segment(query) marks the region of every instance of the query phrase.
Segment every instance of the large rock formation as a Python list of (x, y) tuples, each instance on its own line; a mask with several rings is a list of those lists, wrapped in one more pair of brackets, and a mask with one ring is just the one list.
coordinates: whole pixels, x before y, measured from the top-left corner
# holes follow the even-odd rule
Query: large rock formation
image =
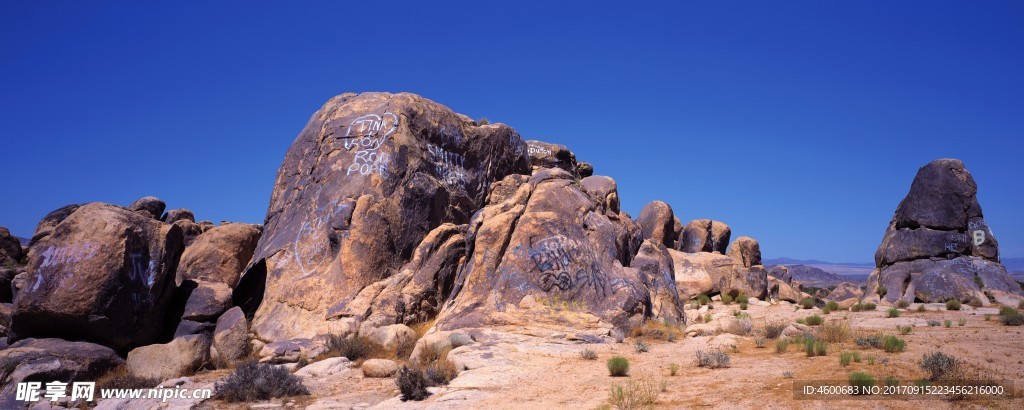
[[(27, 339), (19, 341), (0, 351), (0, 362), (5, 366), (0, 371), (0, 382), (4, 382), (0, 394), (0, 408), (7, 409), (25, 408), (30, 403), (23, 400), (17, 400), (17, 385), (22, 382), (40, 382), (44, 386), (48, 383), (55, 381), (70, 383), (74, 381), (92, 381), (125, 362), (110, 348), (86, 342), (74, 342), (51, 338), (45, 339)], [(44, 401), (49, 400), (42, 396), (46, 389), (41, 389), (40, 398)]]
[(694, 220), (685, 225), (678, 237), (678, 241), (676, 244), (676, 249), (687, 253), (704, 252), (713, 252), (724, 254), (727, 248), (731, 234), (731, 229), (725, 224), (721, 222), (704, 219), (699, 220)]
[(21, 289), (14, 301), (12, 324), (13, 339), (28, 337), (59, 337), (77, 340), (89, 340), (122, 349), (153, 342), (162, 328), (165, 309), (174, 287), (173, 276), (182, 248), (182, 236), (178, 228), (121, 207), (105, 204), (93, 203), (82, 206), (66, 217), (33, 245), (29, 253), (29, 277), (25, 288)]
[(939, 302), (956, 299), (966, 302), (974, 298), (987, 303), (987, 299), (994, 291), (1023, 296), (1024, 291), (999, 262), (998, 244), (986, 222), (976, 197), (977, 185), (961, 161), (953, 159), (940, 159), (927, 164), (918, 171), (908, 194), (900, 203), (875, 255), (876, 269), (869, 278), (867, 298), (894, 304), (901, 299), (910, 301)]
[(20, 263), (23, 257), (23, 250), (18, 238), (12, 235), (6, 227), (0, 227), (0, 266), (7, 265), (14, 265)]
[(540, 169), (531, 176), (511, 175), (495, 185), (488, 203), (471, 221), (467, 237), (469, 258), (456, 280), (452, 300), (436, 320), (441, 330), (467, 327), (508, 324), (521, 325), (551, 324), (593, 329), (621, 327), (653, 315), (683, 322), (683, 306), (678, 296), (669, 266), (671, 261), (662, 245), (648, 241), (639, 259), (643, 268), (629, 267), (640, 248), (640, 228), (619, 208), (615, 182), (608, 177), (592, 176), (575, 183), (572, 174), (560, 169)]
[(233, 289), (237, 284), (241, 274), (254, 254), (261, 232), (261, 226), (238, 223), (231, 223), (213, 228), (199, 235), (191, 245), (182, 254), (176, 277), (176, 283), (180, 284), (183, 280), (200, 280), (222, 283)]
[(394, 275), (409, 261), (427, 233), (444, 223), (465, 224), (482, 204), (490, 184), (508, 174), (529, 172), (527, 145), (513, 129), (503, 124), (482, 125), (424, 98), (409, 94), (366, 93), (357, 95), (349, 93), (332, 98), (312, 118), (289, 149), (278, 174), (266, 218), (264, 233), (235, 293), (235, 303), (250, 311), (256, 309), (252, 330), (264, 341), (279, 341), (331, 332), (351, 331), (352, 321), (339, 316), (364, 288)]
[(78, 209), (82, 205), (74, 204), (70, 204), (50, 212), (40, 220), (29, 243), (29, 247), (31, 247), (42, 238), (49, 235), (56, 226), (62, 221)]
[(637, 220), (637, 222), (641, 227), (644, 239), (652, 239), (668, 248), (673, 248), (676, 240), (675, 227), (676, 219), (670, 206), (662, 201), (652, 201), (643, 207)]
[[(582, 176), (574, 153), (569, 150), (569, 148), (563, 145), (544, 142), (536, 140), (527, 140), (527, 149), (532, 169), (537, 170), (543, 168), (559, 168), (568, 172), (578, 178)], [(592, 174), (592, 168), (588, 171)]]

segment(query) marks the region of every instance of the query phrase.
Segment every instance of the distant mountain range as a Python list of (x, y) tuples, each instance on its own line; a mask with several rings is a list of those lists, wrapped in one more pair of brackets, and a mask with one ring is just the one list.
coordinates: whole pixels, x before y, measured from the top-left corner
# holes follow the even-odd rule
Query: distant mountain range
[(815, 260), (804, 260), (782, 257), (784, 258), (766, 259), (761, 262), (765, 265), (784, 265), (788, 266), (801, 265), (814, 267), (827, 272), (839, 275), (858, 277), (862, 276), (866, 279), (867, 275), (869, 275), (874, 268), (874, 263), (838, 263)]
[(30, 241), (30, 239), (16, 236), (14, 237), (17, 238), (23, 247), (27, 247)]
[[(809, 286), (820, 287), (825, 287), (834, 285), (844, 281), (862, 285), (866, 282), (868, 276), (874, 268), (874, 263), (836, 263), (811, 259), (805, 260), (784, 257), (772, 259), (766, 259), (761, 262), (766, 266), (783, 265), (788, 267), (796, 279)], [(1012, 275), (1019, 281), (1024, 281), (1024, 256), (1015, 258), (1001, 258), (1001, 262)]]

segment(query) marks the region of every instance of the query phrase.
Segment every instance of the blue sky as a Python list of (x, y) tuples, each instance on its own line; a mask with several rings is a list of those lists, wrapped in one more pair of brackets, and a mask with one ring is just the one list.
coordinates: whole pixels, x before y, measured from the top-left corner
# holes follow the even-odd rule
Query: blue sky
[(644, 204), (657, 198), (668, 202), (682, 219), (711, 218), (728, 222), (735, 234), (758, 238), (765, 256), (868, 262), (919, 166), (942, 156), (963, 159), (980, 186), (979, 200), (1006, 256), (1024, 256), (1021, 177), (1024, 173), (1024, 3), (1011, 1), (703, 2), (664, 3), (516, 2), (491, 7), (469, 2), (224, 2), (172, 3), (32, 1), (0, 4), (0, 131), (4, 169), (0, 225), (28, 237), (43, 214), (64, 204), (97, 201), (125, 204), (147, 194), (163, 198), (171, 208), (188, 207), (201, 219), (262, 222), (282, 155), (314, 111), (331, 96), (348, 91), (416, 92), (468, 115), (508, 123), (527, 138), (566, 144), (600, 173), (617, 179), (624, 209), (635, 216)]

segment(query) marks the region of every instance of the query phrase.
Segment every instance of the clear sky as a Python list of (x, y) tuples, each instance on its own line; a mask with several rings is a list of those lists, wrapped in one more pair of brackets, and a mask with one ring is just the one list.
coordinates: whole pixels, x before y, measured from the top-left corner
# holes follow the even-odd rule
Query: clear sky
[(569, 145), (578, 157), (618, 181), (623, 208), (635, 217), (644, 204), (657, 198), (668, 202), (682, 219), (713, 218), (730, 224), (734, 234), (758, 238), (765, 257), (813, 258), (841, 262), (870, 262), (886, 226), (919, 167), (938, 157), (962, 158), (980, 186), (980, 202), (1006, 256), (1024, 256), (1021, 178), (1024, 166), (1024, 1), (816, 1), (713, 1), (676, 3), (514, 2), (492, 8), (473, 2), (186, 2), (13, 1), (0, 3), (0, 152), (3, 157), (0, 225), (28, 237), (43, 214), (66, 204), (96, 201), (126, 204), (143, 195), (158, 195), (172, 208), (186, 207), (202, 219), (262, 223), (282, 155), (315, 110), (333, 95), (348, 91), (406, 91), (420, 94), (468, 115), (511, 125), (525, 137)]

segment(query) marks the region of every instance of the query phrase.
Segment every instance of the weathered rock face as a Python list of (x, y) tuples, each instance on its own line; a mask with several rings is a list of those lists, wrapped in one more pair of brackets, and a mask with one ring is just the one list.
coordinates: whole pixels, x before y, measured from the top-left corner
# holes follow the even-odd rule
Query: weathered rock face
[(742, 236), (734, 241), (728, 248), (727, 255), (737, 260), (745, 267), (749, 268), (757, 265), (761, 265), (761, 253), (759, 243), (754, 239), (746, 236)]
[(742, 294), (752, 297), (762, 299), (767, 295), (768, 289), (767, 272), (759, 264), (752, 267), (745, 267), (735, 258), (718, 253), (706, 252), (689, 253), (672, 251), (671, 254), (674, 261), (675, 275), (678, 289), (687, 299), (702, 293), (708, 294), (715, 293), (725, 293), (735, 296)]
[(176, 276), (176, 283), (180, 284), (184, 280), (199, 280), (222, 283), (233, 289), (238, 282), (239, 277), (254, 254), (261, 232), (261, 226), (238, 223), (231, 223), (216, 227), (198, 236), (195, 240), (183, 253)]
[[(684, 321), (674, 282), (664, 284), (665, 257), (653, 255), (659, 251), (651, 248), (643, 269), (627, 268), (640, 247), (640, 229), (628, 216), (618, 211), (618, 197), (614, 182), (611, 178), (592, 176), (575, 184), (572, 175), (562, 169), (540, 169), (530, 177), (513, 175), (496, 184), (488, 205), (477, 214), (470, 223), (467, 237), (469, 258), (455, 282), (454, 297), (437, 318), (437, 327), (443, 330), (492, 324), (514, 324), (545, 323), (587, 328), (619, 326), (653, 315), (651, 294), (668, 296), (656, 296), (661, 313), (670, 319)], [(651, 280), (658, 280), (656, 289)]]
[(16, 387), (19, 382), (40, 382), (44, 384), (54, 381), (69, 383), (75, 381), (94, 380), (108, 371), (124, 363), (111, 348), (84, 342), (72, 342), (59, 339), (48, 338), (46, 339), (25, 339), (17, 342), (5, 349), (0, 350), (0, 362), (12, 367), (0, 371), (0, 375), (5, 376), (4, 384), (0, 394), (0, 408), (9, 409), (24, 408), (27, 402), (16, 400)]
[(70, 204), (53, 211), (49, 213), (41, 219), (36, 228), (32, 238), (30, 240), (29, 247), (31, 247), (38, 241), (51, 233), (53, 229), (62, 221), (78, 209), (82, 205), (74, 204)]
[(674, 228), (675, 218), (671, 207), (667, 204), (661, 201), (652, 201), (643, 207), (636, 222), (641, 226), (643, 234), (643, 239), (652, 239), (668, 248), (673, 248), (675, 241), (675, 232)]
[(477, 125), (474, 121), (432, 101), (410, 94), (365, 93), (345, 94), (331, 99), (313, 117), (285, 155), (272, 195), (262, 238), (234, 296), (247, 309), (258, 304), (252, 328), (262, 340), (274, 341), (338, 331), (346, 325), (339, 320), (327, 321), (329, 312), (341, 312), (365, 287), (394, 275), (412, 258), (414, 251), (430, 230), (447, 222), (464, 225), (483, 203), (489, 185), (507, 174), (529, 172), (527, 145), (513, 129), (502, 124)]
[(361, 327), (380, 327), (398, 324), (409, 324), (426, 321), (436, 316), (452, 291), (457, 271), (464, 261), (466, 250), (465, 232), (467, 225), (455, 225), (446, 223), (432, 230), (423, 240), (414, 253), (412, 260), (395, 275), (366, 287), (350, 302), (345, 305), (342, 309), (328, 312), (330, 319), (353, 318), (361, 322)]
[(721, 254), (725, 254), (731, 235), (731, 229), (725, 224), (721, 222), (704, 219), (691, 221), (684, 227), (678, 241), (676, 249), (687, 253), (704, 252), (716, 252)]
[(127, 354), (127, 368), (130, 373), (138, 377), (157, 379), (161, 381), (191, 374), (209, 360), (209, 355), (211, 340), (209, 334), (195, 334), (176, 338), (167, 344), (156, 344), (135, 348)]
[(976, 197), (977, 185), (961, 161), (953, 159), (940, 159), (927, 164), (918, 171), (908, 194), (900, 203), (875, 255), (876, 269), (869, 278), (867, 298), (894, 304), (901, 299), (910, 301), (935, 302), (957, 299), (966, 302), (973, 298), (987, 300), (986, 292), (998, 291), (1024, 296), (1024, 292), (999, 262), (998, 244), (986, 222)]
[(674, 261), (667, 248), (661, 243), (651, 240), (646, 240), (642, 244), (638, 252), (626, 270), (637, 270), (642, 283), (648, 292), (651, 303), (651, 316), (674, 319), (685, 316), (681, 308), (684, 299), (680, 297), (675, 276)]
[(137, 212), (141, 214), (146, 215), (159, 220), (163, 214), (166, 208), (166, 204), (158, 198), (150, 196), (146, 196), (137, 200), (127, 207), (129, 210)]
[(161, 218), (162, 221), (166, 223), (172, 223), (176, 222), (180, 220), (187, 220), (195, 223), (195, 217), (193, 212), (187, 209), (181, 208), (167, 211)]
[(15, 338), (50, 336), (93, 341), (120, 349), (151, 343), (161, 330), (164, 312), (174, 287), (173, 276), (181, 250), (181, 231), (175, 227), (113, 205), (93, 203), (79, 208), (38, 241), (29, 252), (29, 280), (16, 296), (12, 327)]
[(0, 265), (7, 265), (16, 264), (20, 262), (23, 256), (23, 250), (19, 240), (9, 232), (8, 228), (0, 227)]
[(527, 140), (526, 143), (531, 165), (533, 169), (550, 168), (559, 168), (564, 170), (577, 177), (581, 176), (578, 170), (578, 166), (575, 155), (567, 146), (534, 140)]
[(864, 293), (862, 289), (853, 283), (844, 282), (839, 284), (836, 288), (831, 291), (825, 299), (829, 301), (841, 302), (858, 301), (863, 297)]
[(214, 332), (211, 352), (211, 356), (221, 361), (232, 362), (240, 360), (246, 357), (249, 353), (248, 328), (248, 323), (241, 309), (237, 307), (234, 307), (225, 312), (217, 321), (216, 327)]

